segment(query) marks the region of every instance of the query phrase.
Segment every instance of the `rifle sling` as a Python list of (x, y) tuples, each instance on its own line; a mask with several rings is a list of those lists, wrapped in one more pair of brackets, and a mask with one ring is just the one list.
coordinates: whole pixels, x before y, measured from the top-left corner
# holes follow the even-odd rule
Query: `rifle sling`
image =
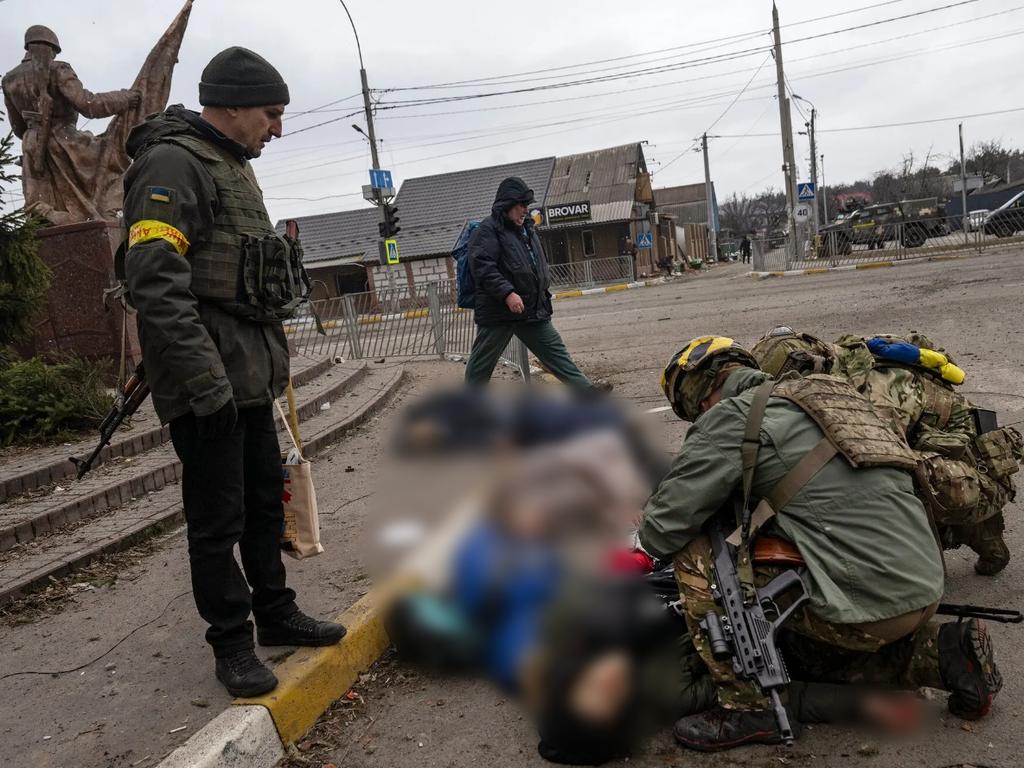
[[(762, 526), (795, 497), (798, 492), (837, 454), (837, 448), (824, 436), (814, 448), (804, 455), (758, 504), (751, 517), (749, 531), (749, 539), (753, 537)], [(727, 539), (728, 544), (739, 546), (741, 539), (741, 529), (737, 528)]]
[(735, 504), (735, 512), (739, 535), (737, 546), (737, 570), (744, 601), (748, 605), (754, 601), (756, 594), (754, 585), (753, 566), (749, 543), (749, 527), (751, 523), (749, 504), (760, 444), (760, 431), (769, 398), (775, 383), (769, 379), (757, 387), (746, 422), (743, 440), (741, 446), (743, 495), (742, 500)]

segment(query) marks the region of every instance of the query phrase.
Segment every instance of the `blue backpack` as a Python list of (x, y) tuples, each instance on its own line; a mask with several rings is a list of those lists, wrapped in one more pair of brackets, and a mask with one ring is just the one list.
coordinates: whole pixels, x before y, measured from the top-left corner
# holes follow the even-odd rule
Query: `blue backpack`
[(469, 221), (462, 231), (452, 252), (452, 257), (457, 261), (457, 305), (461, 308), (471, 309), (475, 307), (475, 282), (469, 264), (469, 245), (472, 234), (479, 225), (480, 221)]

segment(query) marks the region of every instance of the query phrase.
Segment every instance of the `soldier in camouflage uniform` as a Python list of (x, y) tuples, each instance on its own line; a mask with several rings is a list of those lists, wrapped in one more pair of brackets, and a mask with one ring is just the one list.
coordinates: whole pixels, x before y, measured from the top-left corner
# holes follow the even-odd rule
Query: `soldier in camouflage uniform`
[[(719, 708), (677, 721), (674, 736), (685, 746), (707, 752), (748, 743), (778, 743), (779, 737), (767, 699), (753, 683), (737, 678), (732, 666), (714, 659), (700, 621), (710, 611), (720, 612), (712, 597), (711, 545), (702, 527), (718, 514), (732, 515), (731, 501), (743, 482), (742, 445), (756, 402), (764, 402), (758, 433), (759, 447), (751, 475), (751, 499), (759, 501), (753, 517), (760, 541), (774, 540), (791, 562), (806, 564), (809, 599), (784, 625), (788, 640), (799, 655), (812, 644), (815, 664), (800, 672), (831, 682), (883, 684), (909, 688), (927, 686), (949, 690), (949, 711), (963, 718), (984, 717), (1001, 685), (985, 624), (979, 621), (939, 624), (930, 620), (943, 590), (943, 565), (925, 510), (915, 494), (910, 472), (917, 460), (904, 441), (881, 421), (867, 400), (839, 378), (816, 375), (773, 383), (756, 365), (754, 358), (730, 339), (701, 336), (672, 358), (662, 378), (663, 389), (678, 416), (694, 422), (672, 467), (646, 505), (638, 536), (645, 549), (657, 558), (673, 559), (691, 636), (716, 683)], [(767, 583), (783, 566), (778, 557), (761, 559), (754, 547), (754, 584)]]
[[(869, 338), (847, 335), (832, 345), (784, 327), (772, 330), (750, 350), (764, 370), (777, 378), (792, 370), (802, 374), (823, 370), (847, 379), (872, 402), (878, 414), (904, 436), (921, 459), (917, 480), (917, 489), (938, 528), (944, 548), (951, 549), (966, 544), (980, 556), (974, 568), (981, 575), (993, 575), (1004, 569), (1011, 557), (1002, 535), (1004, 528), (1002, 508), (1016, 496), (1012, 476), (1024, 454), (1018, 431), (1006, 428), (979, 435), (974, 417), (975, 407), (944, 377), (939, 367), (899, 362), (873, 353), (868, 346)], [(927, 336), (914, 332), (904, 338), (888, 335), (870, 337), (877, 349), (900, 342), (939, 353), (934, 362), (953, 363)], [(812, 370), (808, 360), (821, 360), (818, 368)], [(886, 344), (876, 345), (879, 338)]]
[[(234, 696), (257, 696), (274, 688), (278, 680), (254, 653), (252, 613), (261, 645), (327, 645), (340, 641), (346, 630), (339, 624), (318, 621), (300, 612), (286, 578), (279, 542), (283, 526), (283, 480), (273, 401), (282, 394), (289, 378), (289, 355), (282, 322), (307, 295), (298, 242), (276, 236), (249, 161), (282, 131), (281, 117), (289, 100), (287, 86), (274, 66), (250, 50), (232, 47), (217, 55), (204, 70), (199, 88), (202, 115), (177, 105), (150, 117), (131, 132), (127, 149), (134, 160), (125, 177), (124, 221), (128, 235), (122, 267), (130, 301), (137, 308), (139, 331), (147, 377), (157, 415), (170, 426), (172, 443), (183, 465), (182, 488), (193, 590), (199, 613), (209, 625), (206, 635), (216, 658), (216, 676)], [(232, 553), (238, 544), (245, 576)]]

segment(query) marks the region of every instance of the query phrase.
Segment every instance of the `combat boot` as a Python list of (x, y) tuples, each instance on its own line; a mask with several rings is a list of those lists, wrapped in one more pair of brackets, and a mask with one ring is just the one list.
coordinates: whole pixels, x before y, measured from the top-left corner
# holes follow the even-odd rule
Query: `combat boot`
[(216, 677), (226, 688), (231, 695), (238, 697), (253, 697), (267, 693), (275, 688), (278, 682), (274, 674), (259, 659), (250, 647), (216, 659)]
[(1002, 677), (996, 665), (990, 636), (984, 622), (974, 617), (965, 621), (945, 623), (938, 632), (939, 672), (949, 694), (948, 707), (952, 714), (967, 720), (976, 720), (988, 715), (994, 698), (1002, 687)]
[(1004, 569), (1010, 560), (1010, 552), (1003, 538), (1004, 522), (1002, 514), (998, 514), (979, 523), (973, 541), (969, 542), (971, 547), (980, 557), (975, 565), (976, 574), (989, 576), (995, 575)]
[[(749, 744), (782, 744), (774, 713), (768, 710), (742, 711), (717, 707), (705, 712), (685, 717), (677, 721), (673, 730), (676, 740), (685, 747), (702, 752), (715, 752)], [(795, 733), (797, 733), (797, 724), (793, 723)]]
[(257, 626), (257, 638), (260, 645), (267, 646), (293, 645), (300, 646), (326, 646), (338, 643), (345, 635), (347, 631), (343, 625), (335, 623), (319, 621), (298, 611), (293, 614), (275, 623)]

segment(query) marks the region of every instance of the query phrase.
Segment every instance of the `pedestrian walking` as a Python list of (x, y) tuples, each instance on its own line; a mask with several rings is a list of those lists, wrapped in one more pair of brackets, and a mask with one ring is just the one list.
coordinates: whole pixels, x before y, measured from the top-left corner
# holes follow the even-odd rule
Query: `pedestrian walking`
[[(282, 323), (306, 297), (293, 292), (304, 283), (298, 243), (276, 235), (248, 159), (259, 157), (266, 143), (282, 135), (282, 116), (289, 101), (288, 87), (276, 69), (256, 53), (235, 46), (216, 55), (203, 72), (199, 88), (200, 114), (178, 105), (150, 117), (130, 133), (127, 149), (134, 160), (125, 177), (124, 220), (129, 232), (124, 267), (130, 302), (136, 307), (144, 363), (157, 415), (170, 426), (172, 443), (183, 465), (182, 495), (187, 528), (193, 593), (200, 616), (209, 624), (205, 638), (214, 650), (216, 675), (233, 696), (256, 696), (274, 689), (278, 680), (254, 653), (252, 614), (260, 644), (318, 646), (338, 643), (347, 631), (340, 624), (318, 621), (300, 612), (287, 582), (279, 543), (284, 524), (282, 467), (273, 404), (289, 381), (289, 353)], [(233, 555), (238, 544), (244, 575)]]
[(551, 322), (552, 310), (548, 264), (532, 220), (527, 216), (529, 205), (534, 202), (534, 193), (521, 178), (509, 177), (499, 185), (490, 216), (480, 223), (470, 242), (470, 266), (476, 287), (474, 316), (477, 332), (465, 374), (466, 384), (483, 385), (489, 381), (499, 357), (513, 336), (520, 338), (546, 369), (564, 383), (578, 390), (594, 389), (594, 385), (580, 370), (570, 356), (561, 337)]

